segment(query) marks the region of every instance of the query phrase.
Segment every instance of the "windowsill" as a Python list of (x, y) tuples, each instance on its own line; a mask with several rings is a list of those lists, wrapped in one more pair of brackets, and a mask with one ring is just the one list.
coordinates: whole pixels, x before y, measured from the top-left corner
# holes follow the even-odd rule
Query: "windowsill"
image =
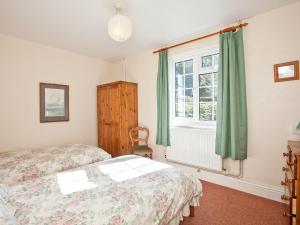
[(214, 126), (202, 126), (198, 125), (200, 126), (194, 125), (174, 125), (169, 127), (172, 129), (173, 128), (179, 128), (194, 129), (209, 130), (216, 130), (216, 127)]
[(171, 119), (170, 127), (173, 128), (179, 128), (194, 129), (211, 130), (216, 130), (216, 121), (197, 121), (193, 120), (179, 119)]

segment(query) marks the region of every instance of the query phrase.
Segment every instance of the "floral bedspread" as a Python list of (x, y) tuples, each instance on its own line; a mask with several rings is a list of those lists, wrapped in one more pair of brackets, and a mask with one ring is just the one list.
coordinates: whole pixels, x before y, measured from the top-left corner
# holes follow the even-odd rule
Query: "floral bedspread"
[(111, 158), (110, 154), (99, 148), (93, 146), (78, 144), (74, 144), (61, 147), (54, 147), (32, 150), (27, 150), (11, 152), (0, 153), (0, 183), (11, 185), (31, 179), (74, 168), (84, 165), (104, 160)]
[(167, 225), (181, 211), (183, 206), (187, 204), (198, 204), (199, 197), (202, 193), (202, 187), (200, 182), (196, 177), (189, 173), (185, 173), (182, 169), (173, 167), (162, 163), (136, 156), (125, 156), (80, 167), (76, 169), (55, 174), (28, 181), (11, 187), (10, 193), (13, 197), (12, 205), (17, 208), (15, 216), (19, 225), (128, 225)]

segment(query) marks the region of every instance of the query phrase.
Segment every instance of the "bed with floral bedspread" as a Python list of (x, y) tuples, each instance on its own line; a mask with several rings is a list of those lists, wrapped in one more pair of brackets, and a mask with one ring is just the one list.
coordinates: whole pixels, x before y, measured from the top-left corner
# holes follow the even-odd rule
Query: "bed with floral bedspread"
[(17, 185), (11, 186), (9, 192), (11, 205), (16, 208), (15, 219), (17, 225), (134, 225), (178, 225), (182, 217), (182, 211), (189, 206), (199, 206), (199, 198), (202, 194), (202, 187), (200, 182), (196, 177), (189, 173), (184, 172), (182, 169), (148, 159), (136, 156), (124, 156), (80, 167), (76, 169), (55, 174), (28, 181)]
[(73, 144), (60, 147), (53, 147), (31, 150), (16, 151), (0, 153), (0, 183), (11, 185), (31, 179), (74, 168), (84, 165), (112, 158), (111, 155), (99, 148), (93, 146), (80, 144)]

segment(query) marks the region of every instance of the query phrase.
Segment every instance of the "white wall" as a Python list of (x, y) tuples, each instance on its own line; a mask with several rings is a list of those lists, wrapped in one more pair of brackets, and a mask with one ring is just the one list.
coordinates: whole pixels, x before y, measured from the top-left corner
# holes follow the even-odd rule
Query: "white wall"
[[(112, 65), (109, 63), (61, 50), (6, 36), (0, 35), (0, 100), (1, 104), (0, 113), (0, 151), (19, 149), (30, 147), (36, 147), (57, 145), (71, 143), (78, 143), (97, 144), (96, 99), (96, 87), (99, 83), (116, 79), (108, 75), (112, 73)], [(69, 85), (70, 91), (70, 122), (48, 123), (39, 123), (39, 82), (44, 82), (64, 84)]]
[[(290, 134), (291, 127), (295, 126), (300, 119), (300, 81), (293, 81), (278, 83), (274, 83), (273, 72), (273, 65), (282, 62), (300, 59), (300, 28), (299, 24), (300, 18), (300, 2), (288, 6), (274, 10), (247, 20), (250, 24), (245, 28), (244, 37), (245, 53), (249, 129), (248, 142), (248, 158), (244, 163), (244, 175), (243, 180), (249, 182), (262, 184), (269, 187), (278, 187), (283, 175), (281, 168), (283, 164), (282, 152), (284, 151)], [(163, 159), (164, 149), (155, 145), (156, 127), (156, 83), (158, 54), (152, 54), (153, 48), (148, 51), (143, 53), (126, 59), (128, 80), (138, 82), (139, 95), (139, 123), (150, 128), (150, 145), (155, 149), (154, 158)], [(192, 50), (217, 44), (219, 37), (207, 38), (196, 43), (172, 49), (168, 54), (172, 55)], [(119, 75), (122, 74), (122, 62), (117, 62), (114, 67), (119, 68)], [(120, 80), (124, 77), (121, 75)]]

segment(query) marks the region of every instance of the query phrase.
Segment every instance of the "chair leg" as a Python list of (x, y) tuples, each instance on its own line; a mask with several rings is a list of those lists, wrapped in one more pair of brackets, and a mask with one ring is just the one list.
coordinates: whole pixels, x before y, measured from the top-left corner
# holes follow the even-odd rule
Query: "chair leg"
[(143, 155), (144, 157), (152, 159), (152, 153), (148, 154), (150, 155), (146, 154)]

